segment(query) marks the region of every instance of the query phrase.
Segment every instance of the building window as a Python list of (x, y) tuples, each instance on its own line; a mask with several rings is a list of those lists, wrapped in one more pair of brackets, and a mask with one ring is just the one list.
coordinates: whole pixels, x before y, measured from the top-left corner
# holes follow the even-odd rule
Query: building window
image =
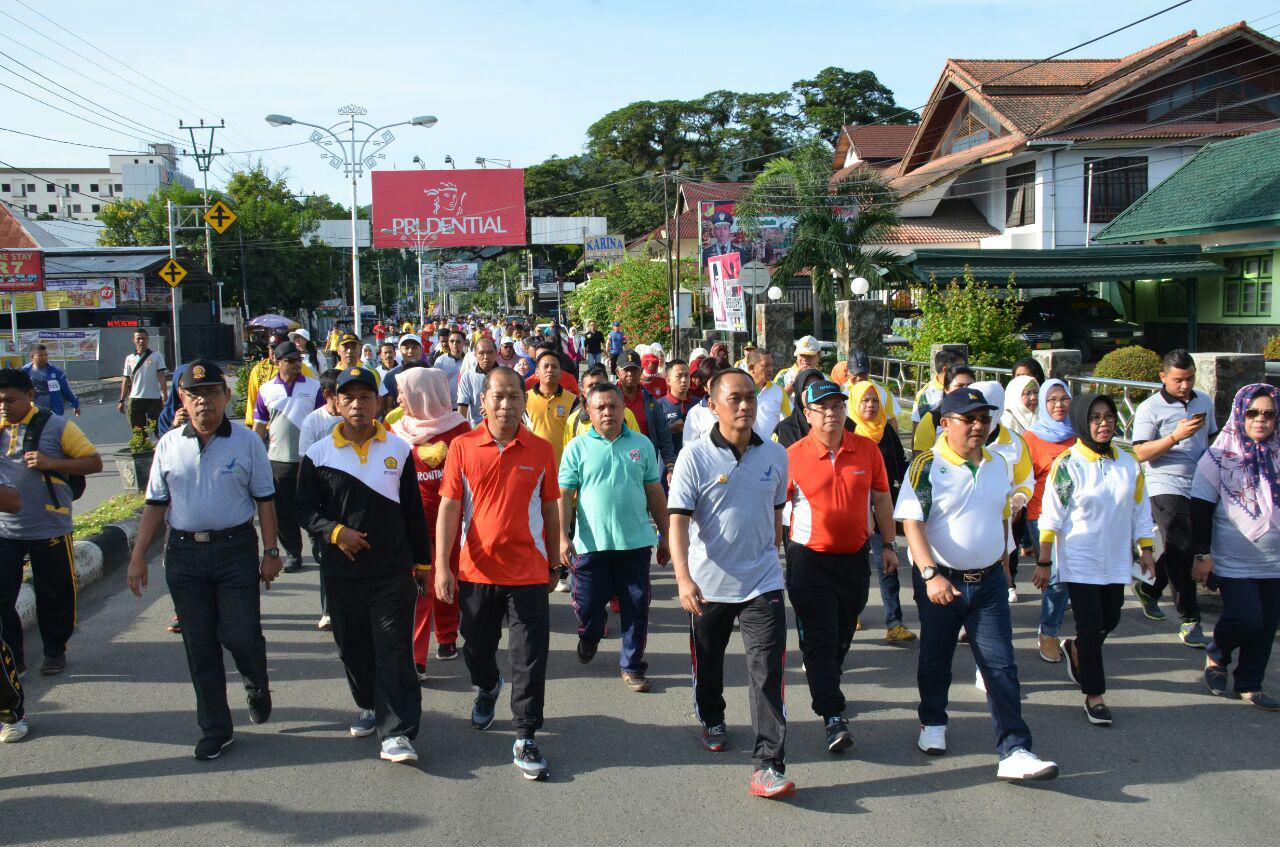
[(90, 193), (99, 193), (99, 184), (89, 184), (88, 189)]
[(113, 187), (115, 192), (119, 193), (123, 191), (123, 185), (119, 183), (115, 183)]
[(943, 141), (939, 146), (939, 155), (946, 155), (963, 151), (981, 144), (1004, 133), (1002, 125), (990, 112), (973, 100), (966, 100), (953, 119)]
[(74, 204), (71, 208), (72, 212), (76, 214), (82, 213), (82, 204)]
[(96, 213), (100, 212), (101, 207), (100, 204), (91, 204), (91, 211), (96, 214)]
[(48, 213), (55, 214), (58, 210), (58, 206), (55, 204), (48, 204), (47, 209)]
[[(1146, 157), (1116, 157), (1103, 159), (1085, 158), (1084, 200), (1090, 223), (1109, 223), (1145, 193), (1148, 187), (1148, 161)], [(1090, 204), (1089, 186), (1092, 182), (1092, 203)], [(1091, 181), (1089, 174), (1089, 166), (1092, 162), (1093, 166)]]
[(46, 183), (46, 193), (52, 193), (56, 191), (56, 186), (52, 183)]
[(79, 192), (80, 190), (80, 185), (78, 184), (71, 184), (70, 187), (71, 191), (75, 192)]
[(11, 188), (10, 184), (4, 183), (6, 184), (0, 184), (0, 191), (7, 193), (11, 193)]
[(1227, 261), (1223, 284), (1223, 315), (1235, 317), (1267, 317), (1271, 316), (1272, 256), (1266, 255), (1231, 259)]
[(1188, 313), (1188, 301), (1187, 288), (1183, 282), (1175, 280), (1160, 280), (1157, 284), (1157, 315), (1161, 317), (1186, 317)]
[(1028, 162), (1024, 164), (1011, 167), (1006, 170), (1006, 227), (1014, 227), (1035, 224), (1035, 162)]

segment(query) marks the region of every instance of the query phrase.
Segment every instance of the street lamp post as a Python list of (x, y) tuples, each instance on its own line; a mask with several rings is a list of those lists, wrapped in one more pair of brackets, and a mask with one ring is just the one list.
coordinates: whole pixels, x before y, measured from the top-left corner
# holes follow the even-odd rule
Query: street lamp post
[[(417, 288), (419, 316), (418, 326), (425, 325), (425, 306), (423, 286), (424, 256), (430, 246), (436, 239), (435, 235), (425, 235), (415, 230), (413, 233), (403, 232), (391, 229), (380, 229), (385, 234), (396, 235), (406, 242), (407, 247), (416, 253), (418, 264), (418, 283)], [(412, 237), (412, 241), (407, 240)]]
[[(335, 169), (342, 168), (351, 181), (351, 230), (353, 306), (354, 333), (361, 337), (361, 307), (357, 220), (357, 181), (366, 168), (373, 169), (386, 154), (381, 151), (396, 138), (390, 129), (398, 126), (409, 125), (430, 128), (438, 122), (435, 116), (425, 115), (379, 127), (356, 118), (367, 114), (367, 109), (356, 105), (346, 105), (337, 111), (347, 119), (328, 127), (297, 120), (288, 116), (277, 114), (268, 115), (265, 120), (272, 126), (300, 125), (314, 129), (309, 140), (323, 150), (322, 157)], [(358, 135), (357, 125), (370, 130), (362, 140)], [(348, 136), (345, 140), (337, 132), (344, 130)]]

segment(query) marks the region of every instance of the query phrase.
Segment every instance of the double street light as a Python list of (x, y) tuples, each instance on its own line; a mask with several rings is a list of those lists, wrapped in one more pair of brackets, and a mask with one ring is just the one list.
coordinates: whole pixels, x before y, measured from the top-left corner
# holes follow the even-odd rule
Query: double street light
[(356, 105), (346, 105), (337, 112), (346, 118), (328, 127), (299, 120), (275, 113), (265, 117), (272, 127), (297, 125), (313, 128), (309, 140), (322, 149), (321, 157), (335, 169), (342, 168), (345, 175), (351, 178), (351, 236), (354, 333), (361, 337), (361, 307), (357, 220), (357, 181), (366, 168), (373, 169), (385, 155), (383, 149), (396, 139), (391, 128), (407, 125), (431, 128), (439, 121), (435, 116), (425, 115), (379, 127), (356, 117), (367, 115), (367, 109)]

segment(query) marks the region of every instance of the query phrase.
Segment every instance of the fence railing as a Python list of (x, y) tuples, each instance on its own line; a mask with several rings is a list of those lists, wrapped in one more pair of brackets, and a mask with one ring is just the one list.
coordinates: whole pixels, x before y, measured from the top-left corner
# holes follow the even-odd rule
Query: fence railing
[[(1116, 402), (1120, 427), (1119, 442), (1131, 443), (1133, 419), (1138, 405), (1161, 388), (1160, 383), (1111, 379), (1083, 375), (1069, 377), (1065, 379), (1073, 395), (1086, 391), (1110, 395)], [(930, 363), (883, 357), (870, 357), (871, 377), (891, 392), (899, 401), (900, 407), (909, 409), (916, 395), (933, 377)], [(1012, 369), (970, 365), (980, 380), (995, 381), (1005, 385), (1012, 376)]]

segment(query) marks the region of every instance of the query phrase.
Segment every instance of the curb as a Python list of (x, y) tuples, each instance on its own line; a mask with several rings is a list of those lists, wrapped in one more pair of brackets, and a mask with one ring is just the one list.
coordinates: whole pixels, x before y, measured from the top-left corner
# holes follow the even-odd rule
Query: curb
[[(78, 592), (99, 581), (108, 573), (127, 564), (140, 520), (136, 517), (120, 523), (108, 525), (103, 531), (83, 540), (74, 541), (73, 550)], [(35, 594), (31, 585), (24, 582), (20, 588), (16, 606), (24, 630), (30, 627), (36, 620)]]

